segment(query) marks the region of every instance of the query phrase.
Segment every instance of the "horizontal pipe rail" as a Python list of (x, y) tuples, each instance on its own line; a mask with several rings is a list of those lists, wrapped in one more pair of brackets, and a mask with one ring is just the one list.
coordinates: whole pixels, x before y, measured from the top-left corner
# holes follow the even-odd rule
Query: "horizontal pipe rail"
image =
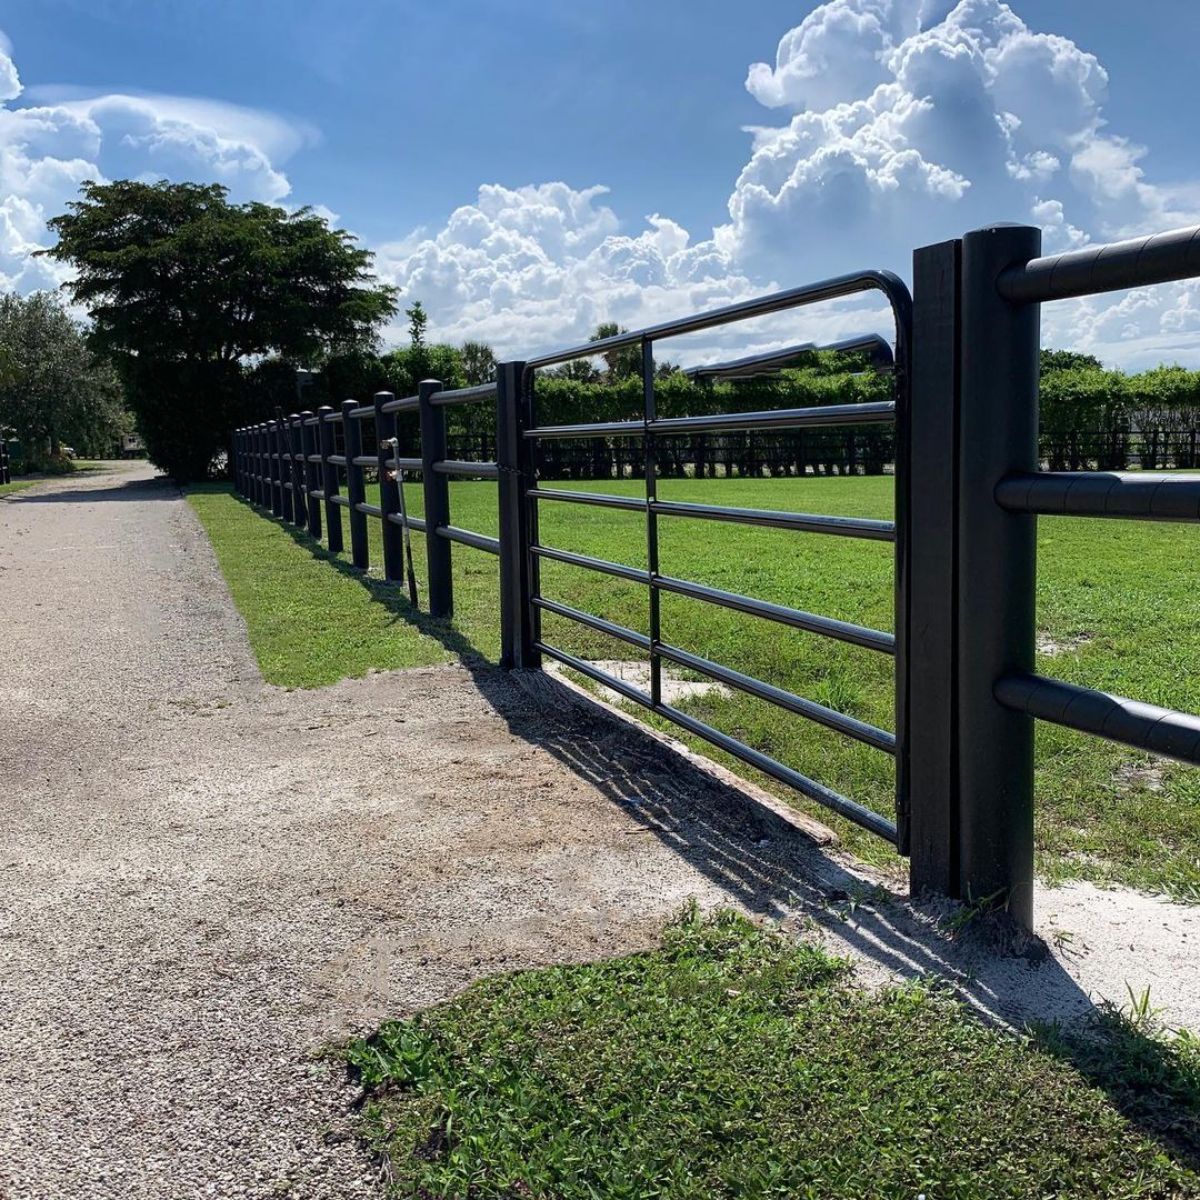
[(648, 424), (652, 432), (663, 435), (716, 431), (788, 428), (814, 428), (835, 425), (859, 425), (891, 422), (895, 419), (896, 407), (894, 400), (854, 404), (821, 406), (802, 409), (769, 410), (764, 412), (738, 413), (659, 419)]
[(648, 584), (650, 580), (649, 571), (585, 555), (579, 554), (537, 544), (532, 544), (529, 548), (531, 553), (539, 557), (595, 571), (642, 584)]
[(537, 369), (581, 358), (598, 356), (613, 350), (698, 331), (732, 322), (766, 315), (795, 307), (874, 290), (882, 292), (888, 300), (902, 325), (906, 326), (911, 302), (907, 289), (901, 280), (890, 271), (870, 270), (841, 276), (649, 327), (533, 358), (527, 361), (526, 368)]
[(351, 506), (349, 499), (345, 496), (340, 494), (335, 494), (329, 498), (331, 503), (346, 508), (350, 508)]
[(332, 454), (327, 457), (325, 461), (336, 466), (347, 466), (347, 460), (345, 455), (337, 454)]
[(412, 397), (394, 398), (385, 402), (380, 407), (380, 411), (384, 413), (394, 413), (402, 411), (416, 411), (419, 405), (418, 396), (410, 396)]
[(997, 286), (1003, 298), (1016, 303), (1038, 303), (1190, 278), (1200, 274), (1200, 226), (1196, 226), (1031, 260), (1023, 265), (1011, 267), (1000, 275)]
[(374, 418), (375, 412), (374, 405), (363, 405), (348, 411), (347, 415), (353, 419), (358, 420), (368, 417)]
[(895, 635), (854, 624), (664, 575), (652, 576), (648, 570), (535, 544), (530, 547), (531, 552), (539, 557), (637, 582), (692, 599), (713, 604), (882, 653), (895, 654)]
[(712, 679), (766, 701), (858, 741), (890, 754), (896, 753), (896, 738), (892, 733), (730, 668), (664, 643), (655, 645), (656, 653), (678, 665), (705, 675)]
[(700, 601), (711, 603), (809, 632), (886, 654), (895, 654), (895, 640), (894, 635), (854, 624), (695, 583), (666, 576), (655, 576), (651, 582), (654, 587)]
[(489, 398), (497, 395), (497, 386), (496, 382), (491, 382), (459, 389), (445, 390), (432, 393), (429, 398), (431, 404), (437, 406), (450, 406)]
[(359, 502), (354, 505), (355, 510), (371, 516), (382, 518), (383, 512), (381, 507), (367, 502)]
[(1160, 521), (1200, 522), (1200, 474), (1174, 475), (1083, 471), (1079, 472), (1033, 472), (1010, 475), (997, 484), (995, 495), (998, 504), (1009, 511), (1051, 515), (1066, 515)]
[(379, 458), (375, 455), (356, 455), (351, 460), (351, 464), (357, 467), (377, 467)]
[(879, 334), (871, 334), (822, 345), (810, 342), (731, 360), (694, 367), (683, 371), (691, 379), (746, 378), (768, 373), (776, 373), (800, 357), (816, 352), (857, 353), (870, 353), (875, 369), (890, 369), (894, 363), (893, 349)]
[(667, 501), (652, 501), (649, 510), (662, 516), (711, 520), (756, 526), (889, 542), (895, 541), (895, 524), (890, 521), (769, 510), (734, 508), (723, 506)]
[(995, 686), (994, 693), (999, 702), (1009, 708), (1049, 722), (1200, 767), (1200, 717), (1171, 710), (1034, 674), (1021, 674), (1001, 678)]
[(648, 504), (644, 498), (578, 491), (537, 488), (527, 488), (526, 495), (532, 499), (573, 503), (634, 511), (645, 512)]
[(407, 471), (415, 471), (420, 472), (423, 468), (423, 459), (415, 457), (392, 457), (386, 461), (396, 469)]
[(427, 533), (427, 522), (422, 518), (410, 515), (406, 519), (402, 513), (387, 513), (383, 519), (402, 528), (406, 526), (412, 530), (422, 533)]
[(695, 735), (822, 805), (894, 844), (898, 841), (896, 826), (878, 814), (728, 735), (669, 705), (655, 704), (650, 696), (638, 689), (602, 671), (586, 661), (539, 640), (538, 650), (573, 670), (613, 690), (627, 699), (670, 720)]
[(895, 420), (895, 401), (880, 401), (855, 404), (670, 418), (642, 421), (637, 420), (535, 427), (524, 432), (526, 439), (594, 438), (612, 436), (642, 436), (646, 434), (673, 435), (703, 432), (790, 428), (816, 428), (839, 425), (856, 425), (885, 423)]
[(454, 460), (442, 460), (434, 464), (435, 472), (442, 474), (468, 477), (472, 476), (492, 480), (498, 479), (500, 474), (498, 465), (494, 462), (478, 462)]
[(500, 552), (500, 543), (498, 538), (453, 526), (443, 525), (437, 527), (436, 532), (439, 537), (487, 552), (498, 556)]
[(650, 649), (650, 641), (649, 637), (627, 627), (611, 622), (587, 612), (536, 595), (531, 600), (536, 607), (579, 623), (605, 635), (639, 648), (648, 653)]
[(328, 423), (339, 423), (344, 419), (341, 410), (335, 410), (325, 415), (324, 420)]

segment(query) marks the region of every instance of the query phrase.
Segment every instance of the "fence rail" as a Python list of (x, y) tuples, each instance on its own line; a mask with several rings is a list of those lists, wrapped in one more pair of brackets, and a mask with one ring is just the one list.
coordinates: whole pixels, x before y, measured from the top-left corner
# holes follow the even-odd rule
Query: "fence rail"
[[(1034, 671), (1035, 534), (1037, 514), (1200, 522), (1200, 475), (1126, 474), (1103, 469), (1116, 451), (1156, 464), (1195, 464), (1195, 434), (1107, 432), (1090, 448), (1080, 432), (1038, 434), (1039, 305), (1049, 300), (1200, 275), (1200, 231), (1189, 230), (1043, 259), (1037, 229), (1003, 225), (915, 251), (913, 296), (896, 276), (875, 270), (852, 274), (532, 359), (501, 363), (493, 384), (454, 390), (430, 379), (411, 398), (379, 393), (371, 404), (293, 414), (235, 431), (233, 468), (242, 495), (341, 550), (345, 510), (353, 565), (368, 569), (367, 518), (381, 521), (384, 579), (402, 581), (405, 531), (425, 532), (427, 606), (435, 617), (453, 613), (451, 550), (457, 545), (498, 557), (502, 666), (535, 669), (550, 657), (882, 837), (910, 857), (911, 886), (974, 899), (1001, 895), (1015, 919), (1031, 924), (1033, 864), (1033, 721), (1038, 718), (1200, 766), (1200, 719), (1038, 675)], [(661, 339), (873, 290), (883, 294), (895, 320), (894, 346), (855, 338), (891, 376), (893, 398), (886, 402), (665, 417), (656, 412), (654, 346)], [(662, 574), (658, 550), (659, 521), (680, 517), (890, 543), (894, 557), (894, 632), (879, 630)], [(663, 634), (660, 598), (670, 593), (881, 653), (894, 659), (896, 729), (887, 731), (675, 645)], [(687, 669), (893, 757), (896, 769), (894, 821), (663, 700), (663, 663)], [(888, 521), (660, 500), (656, 481), (674, 472), (704, 476), (725, 452), (724, 474), (805, 473), (815, 460), (840, 473), (894, 465), (895, 516)], [(639, 350), (643, 408), (638, 419), (543, 425), (537, 421), (536, 371), (630, 347)], [(646, 568), (547, 546), (539, 537), (539, 510), (544, 503), (586, 505), (638, 513), (645, 523)], [(541, 565), (548, 560), (646, 587), (647, 635), (542, 594)], [(548, 641), (541, 624), (546, 613), (629, 644), (649, 657), (649, 687), (638, 687)], [(448, 483), (451, 477), (496, 481), (500, 537), (453, 525)], [(494, 403), (495, 434), (471, 441), (447, 437), (448, 406)], [(645, 481), (642, 496), (555, 488), (548, 478), (629, 478)], [(720, 378), (751, 376), (806, 347), (717, 364)], [(420, 456), (400, 455), (396, 416), (417, 413)], [(425, 517), (409, 516), (399, 484), (406, 471), (421, 475)], [(380, 504), (366, 502), (368, 474), (379, 481)]]

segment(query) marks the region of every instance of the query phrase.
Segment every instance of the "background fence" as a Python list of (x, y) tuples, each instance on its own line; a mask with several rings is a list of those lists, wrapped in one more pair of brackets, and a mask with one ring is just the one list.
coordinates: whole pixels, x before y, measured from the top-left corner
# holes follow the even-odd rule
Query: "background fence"
[[(1039, 306), (1042, 302), (1200, 275), (1200, 228), (1042, 259), (1038, 229), (1005, 225), (916, 251), (913, 294), (888, 272), (862, 272), (530, 360), (500, 364), (495, 383), (451, 392), (428, 380), (412, 398), (378, 394), (373, 403), (290, 415), (234, 433), (234, 470), (242, 494), (342, 551), (345, 510), (354, 566), (368, 568), (367, 518), (382, 522), (384, 578), (404, 580), (404, 529), (424, 532), (429, 611), (444, 618), (453, 612), (451, 553), (455, 543), (498, 556), (502, 666), (535, 668), (549, 655), (881, 836), (909, 855), (913, 888), (1003, 902), (1018, 921), (1031, 924), (1033, 871), (1033, 720), (1038, 718), (1200, 766), (1200, 719), (1034, 674), (1037, 514), (1200, 522), (1200, 475), (1119, 474), (1102, 468), (1118, 452), (1160, 466), (1193, 456), (1195, 439), (1125, 434), (1090, 448), (1076, 434), (1047, 451), (1038, 436)], [(661, 339), (869, 290), (884, 293), (896, 325), (891, 400), (663, 418), (656, 414), (653, 347)], [(893, 543), (895, 568), (895, 632), (875, 630), (665, 575), (658, 563), (658, 522), (683, 517)], [(670, 644), (661, 627), (659, 599), (664, 591), (889, 655), (895, 660), (896, 729), (889, 732)], [(661, 678), (665, 660), (896, 757), (895, 821), (889, 819), (663, 701)], [(661, 501), (655, 485), (663, 474), (799, 474), (821, 461), (838, 473), (883, 468), (894, 463), (895, 520), (887, 521)], [(536, 416), (536, 370), (631, 347), (640, 351), (643, 411), (638, 419), (542, 426)], [(539, 541), (538, 512), (542, 503), (582, 504), (641, 513), (646, 525), (646, 569), (556, 549)], [(646, 587), (648, 636), (541, 594), (540, 563), (551, 559)], [(540, 630), (547, 611), (631, 645), (650, 657), (650, 687), (644, 691), (545, 641)], [(452, 476), (498, 481), (499, 538), (453, 526), (448, 481)], [(448, 406), (478, 403), (494, 405), (495, 438), (451, 443), (445, 429)], [(552, 488), (552, 478), (642, 478), (642, 497)], [(409, 516), (395, 478), (399, 471), (421, 472), (425, 516)], [(379, 480), (380, 504), (365, 500), (368, 475)], [(1096, 469), (1056, 470), (1062, 462)], [(414, 437), (420, 453), (401, 453)]]

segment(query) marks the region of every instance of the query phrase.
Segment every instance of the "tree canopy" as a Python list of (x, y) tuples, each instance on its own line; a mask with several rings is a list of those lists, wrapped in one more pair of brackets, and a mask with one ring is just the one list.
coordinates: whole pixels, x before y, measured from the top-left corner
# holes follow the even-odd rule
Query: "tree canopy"
[(166, 470), (184, 479), (203, 475), (241, 413), (240, 373), (255, 360), (274, 354), (294, 365), (315, 365), (328, 353), (373, 347), (379, 327), (395, 312), (396, 289), (380, 284), (371, 272), (372, 256), (346, 231), (331, 229), (325, 219), (305, 207), (293, 212), (261, 203), (231, 204), (221, 185), (125, 181), (82, 184), (82, 198), (48, 223), (59, 240), (44, 252), (75, 269), (67, 290), (91, 315), (90, 345), (113, 361), (123, 375), (151, 457)]
[(26, 469), (55, 469), (64, 464), (60, 447), (70, 445), (86, 454), (107, 454), (116, 438), (130, 427), (119, 382), (109, 364), (97, 359), (86, 343), (84, 333), (55, 294), (40, 292), (22, 298), (11, 294), (0, 297), (0, 433), (11, 428), (20, 440)]

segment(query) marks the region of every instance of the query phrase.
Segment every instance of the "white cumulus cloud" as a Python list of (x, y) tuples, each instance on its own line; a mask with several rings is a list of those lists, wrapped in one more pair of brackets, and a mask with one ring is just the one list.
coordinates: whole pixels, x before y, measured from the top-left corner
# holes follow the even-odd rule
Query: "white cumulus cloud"
[[(377, 247), (379, 273), (425, 304), (438, 338), (488, 338), (505, 354), (528, 354), (584, 338), (601, 320), (635, 327), (868, 265), (909, 273), (912, 249), (1000, 219), (1040, 225), (1049, 252), (1200, 221), (1200, 180), (1167, 183), (1155, 178), (1150, 154), (1107, 122), (1108, 73), (1094, 55), (1065, 37), (1037, 28), (1002, 0), (826, 0), (780, 39), (773, 61), (751, 64), (744, 85), (764, 107), (763, 122), (751, 129), (745, 163), (732, 169), (727, 221), (713, 230), (689, 231), (663, 212), (623, 219), (605, 188), (548, 181), (515, 188), (486, 183), (439, 226), (407, 232)], [(282, 202), (291, 196), (281, 163), (315, 138), (311, 130), (280, 118), (208, 100), (122, 93), (91, 97), (65, 88), (23, 90), (6, 43), (0, 38), (0, 286), (27, 288), (56, 282), (56, 267), (29, 254), (47, 240), (44, 224), (87, 178), (205, 178), (227, 183), (237, 197)], [(1200, 289), (1183, 284), (1045, 308), (1046, 343), (1072, 345), (1133, 366), (1172, 356), (1200, 363), (1191, 341), (1200, 325)], [(694, 351), (707, 357), (748, 341), (823, 339), (888, 328), (880, 308), (843, 304), (710, 339)]]
[(63, 267), (34, 253), (51, 242), (45, 221), (77, 196), (81, 182), (109, 178), (196, 179), (227, 184), (236, 198), (282, 202), (291, 188), (278, 163), (313, 137), (311, 131), (274, 116), (217, 102), (179, 97), (125, 94), (85, 95), (67, 88), (24, 90), (7, 39), (0, 37), (0, 288), (24, 291), (57, 286), (65, 277)]

